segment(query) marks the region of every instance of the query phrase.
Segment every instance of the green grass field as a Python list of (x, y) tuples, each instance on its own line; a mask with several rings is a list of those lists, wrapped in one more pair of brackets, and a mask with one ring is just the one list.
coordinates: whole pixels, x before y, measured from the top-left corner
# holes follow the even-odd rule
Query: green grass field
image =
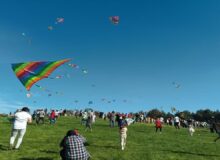
[(189, 136), (187, 129), (176, 130), (172, 127), (168, 126), (164, 126), (162, 134), (155, 133), (154, 126), (150, 125), (137, 123), (128, 127), (128, 136), (126, 149), (124, 151), (120, 151), (118, 128), (108, 128), (108, 121), (98, 120), (93, 126), (93, 132), (84, 132), (85, 126), (80, 126), (80, 119), (76, 119), (72, 117), (61, 117), (54, 126), (48, 124), (35, 126), (35, 123), (28, 125), (27, 131), (22, 144), (20, 150), (8, 150), (11, 127), (11, 124), (5, 120), (1, 119), (0, 122), (1, 126), (0, 133), (0, 160), (59, 160), (59, 143), (69, 129), (78, 128), (81, 134), (87, 138), (89, 144), (87, 148), (91, 155), (93, 160), (187, 160), (191, 159), (196, 160), (220, 160), (220, 141), (214, 143), (213, 141), (217, 136), (217, 134), (211, 134), (208, 129), (197, 129), (193, 137)]

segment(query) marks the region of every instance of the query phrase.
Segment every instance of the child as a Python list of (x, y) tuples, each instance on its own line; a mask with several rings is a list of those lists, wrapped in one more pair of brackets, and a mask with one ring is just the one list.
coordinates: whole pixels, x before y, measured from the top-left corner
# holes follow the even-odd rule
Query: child
[(50, 124), (55, 124), (56, 120), (55, 116), (55, 112), (56, 111), (52, 110), (49, 117), (50, 119)]
[(159, 128), (160, 130), (160, 135), (162, 132), (162, 124), (160, 120), (160, 118), (156, 118), (158, 119), (155, 121), (156, 133), (158, 130)]
[(127, 130), (128, 130), (126, 126), (128, 126), (124, 124), (122, 125), (121, 126), (119, 131), (120, 135), (121, 149), (124, 150), (125, 149), (127, 134)]
[(193, 125), (190, 124), (189, 127), (189, 132), (192, 137), (193, 135), (194, 131), (195, 133), (195, 128), (194, 130)]

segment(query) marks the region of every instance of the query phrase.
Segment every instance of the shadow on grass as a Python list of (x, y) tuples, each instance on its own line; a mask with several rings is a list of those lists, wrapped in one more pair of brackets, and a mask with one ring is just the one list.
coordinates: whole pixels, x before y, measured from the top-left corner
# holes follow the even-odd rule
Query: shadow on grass
[(109, 149), (118, 149), (120, 147), (116, 146), (104, 145), (91, 145), (94, 147), (104, 148)]
[(58, 151), (46, 150), (40, 150), (40, 152), (48, 153), (53, 154), (59, 154), (59, 152)]
[(146, 130), (140, 130), (138, 131), (135, 132), (146, 133)]
[(201, 156), (214, 157), (220, 157), (220, 155), (207, 154), (201, 153), (196, 153), (184, 151), (180, 151), (168, 150), (163, 150), (163, 151), (175, 153), (180, 154), (187, 154)]
[(21, 158), (18, 160), (53, 160), (53, 158), (44, 157), (41, 157), (37, 158)]
[(0, 144), (0, 150), (6, 151), (10, 149), (9, 148), (8, 146), (3, 146), (5, 145)]

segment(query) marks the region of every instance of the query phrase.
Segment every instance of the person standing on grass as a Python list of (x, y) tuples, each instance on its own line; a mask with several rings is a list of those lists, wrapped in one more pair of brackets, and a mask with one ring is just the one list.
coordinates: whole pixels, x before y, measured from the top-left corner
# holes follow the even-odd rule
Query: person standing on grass
[(60, 155), (62, 159), (63, 160), (89, 160), (91, 156), (90, 155), (86, 149), (84, 144), (86, 143), (86, 139), (83, 136), (79, 135), (78, 130), (76, 129), (72, 130), (69, 130), (66, 135), (63, 139), (60, 144), (61, 145), (59, 146), (64, 148), (60, 151)]
[(120, 138), (121, 150), (124, 150), (126, 145), (127, 135), (127, 130), (128, 132), (127, 125), (126, 124), (122, 124), (119, 129)]
[[(16, 113), (15, 112), (14, 118), (13, 129), (12, 127), (10, 142), (10, 149), (15, 148), (15, 149), (19, 149), (20, 146), (22, 142), (23, 136), (24, 136), (26, 131), (27, 123), (31, 123), (32, 122), (32, 118), (29, 112), (30, 112), (29, 108), (25, 107), (23, 107), (22, 110)], [(14, 148), (14, 142), (17, 136), (18, 135), (19, 135), (18, 138), (16, 146)]]
[(43, 109), (41, 110), (39, 110), (37, 115), (36, 122), (38, 124), (40, 124), (40, 121), (43, 125), (44, 123), (44, 121), (45, 113)]
[(123, 122), (123, 118), (121, 114), (117, 114), (117, 118), (116, 118), (118, 123), (118, 127), (121, 127)]
[(215, 125), (216, 129), (215, 127), (217, 134), (218, 132), (218, 137), (213, 141), (215, 142), (220, 139), (220, 123), (216, 123)]
[(56, 120), (55, 112), (56, 111), (52, 110), (49, 118), (50, 118), (50, 124), (55, 124)]
[(113, 110), (111, 114), (110, 112), (110, 120), (109, 118), (110, 122), (110, 127), (114, 127), (115, 125), (115, 116), (116, 116), (114, 111)]
[(91, 133), (92, 129), (92, 125), (93, 117), (92, 119), (93, 115), (92, 117), (92, 112), (89, 112), (88, 115), (86, 122), (86, 127), (85, 131), (87, 131), (89, 129)]
[(88, 115), (88, 113), (86, 112), (82, 112), (82, 114), (81, 125), (85, 125), (87, 121)]
[(180, 126), (179, 128), (180, 124), (180, 120), (178, 116), (175, 116), (174, 119), (174, 125), (176, 129), (180, 129)]
[(160, 135), (162, 132), (162, 123), (160, 119), (161, 118), (157, 118), (157, 120), (155, 122), (156, 132), (157, 132), (159, 128), (160, 130)]

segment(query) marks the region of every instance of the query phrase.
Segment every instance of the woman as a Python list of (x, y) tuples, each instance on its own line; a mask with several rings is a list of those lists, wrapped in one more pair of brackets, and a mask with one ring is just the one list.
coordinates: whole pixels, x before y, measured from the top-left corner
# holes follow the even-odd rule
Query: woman
[(60, 155), (62, 158), (62, 160), (88, 160), (90, 156), (86, 149), (84, 145), (85, 142), (86, 144), (86, 140), (83, 136), (79, 135), (78, 130), (76, 129), (72, 130), (69, 130), (66, 135), (63, 139), (60, 144), (61, 145), (59, 146), (64, 148), (60, 151)]

